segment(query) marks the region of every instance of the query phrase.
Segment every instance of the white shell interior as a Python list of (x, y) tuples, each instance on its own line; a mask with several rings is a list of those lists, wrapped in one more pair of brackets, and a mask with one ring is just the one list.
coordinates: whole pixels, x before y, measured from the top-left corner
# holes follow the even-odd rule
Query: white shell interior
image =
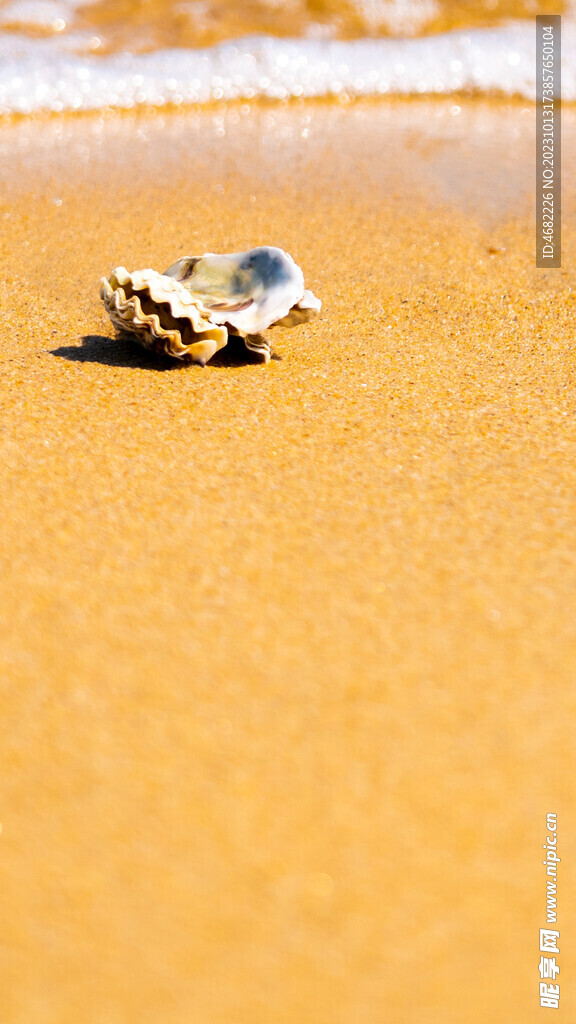
[[(258, 334), (285, 317), (305, 296), (303, 273), (289, 254), (277, 247), (261, 246), (243, 253), (219, 255), (208, 253), (198, 258), (188, 257), (179, 260), (163, 273), (178, 281), (197, 298), (215, 324), (228, 324), (239, 334)], [(308, 307), (316, 311), (321, 303), (308, 292), (314, 303)]]

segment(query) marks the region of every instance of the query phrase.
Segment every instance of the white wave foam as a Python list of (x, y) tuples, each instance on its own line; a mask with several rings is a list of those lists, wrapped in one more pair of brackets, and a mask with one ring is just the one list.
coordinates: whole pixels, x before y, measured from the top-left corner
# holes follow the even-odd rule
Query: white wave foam
[(90, 4), (94, 0), (14, 0), (0, 6), (0, 27), (11, 27), (15, 26), (46, 31), (62, 32), (71, 21), (79, 9)]
[[(517, 22), (502, 28), (449, 33), (426, 38), (345, 41), (251, 37), (201, 50), (168, 50), (138, 55), (123, 54), (106, 57), (81, 56), (68, 50), (81, 42), (77, 39), (59, 37), (60, 49), (55, 51), (55, 39), (39, 40), (3, 36), (0, 40), (0, 114), (112, 108), (127, 109), (143, 105), (160, 107), (167, 104), (200, 104), (215, 100), (306, 97), (441, 94), (467, 91), (494, 92), (535, 98), (534, 25)], [(576, 62), (568, 58), (576, 51), (576, 33), (572, 24), (563, 31), (563, 95), (566, 100), (576, 100)]]

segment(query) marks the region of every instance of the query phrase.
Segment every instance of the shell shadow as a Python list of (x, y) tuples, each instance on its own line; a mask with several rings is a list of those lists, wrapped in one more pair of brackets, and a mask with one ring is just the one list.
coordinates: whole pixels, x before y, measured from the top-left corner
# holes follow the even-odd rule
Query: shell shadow
[(81, 338), (82, 346), (63, 346), (49, 351), (54, 355), (72, 362), (97, 363), (108, 366), (121, 367), (143, 368), (163, 372), (172, 368), (172, 362), (165, 358), (142, 348), (133, 343), (129, 338), (120, 337), (116, 338), (102, 335), (86, 335)]
[[(85, 362), (98, 363), (108, 366), (147, 369), (158, 372), (200, 369), (196, 364), (183, 364), (175, 360), (144, 349), (128, 337), (120, 336), (116, 338), (99, 335), (86, 335), (81, 338), (82, 346), (63, 346), (50, 350), (51, 354), (72, 362)], [(206, 368), (243, 366), (258, 363), (246, 348), (242, 340), (231, 335), (226, 346), (213, 356)], [(273, 355), (273, 359), (281, 358)]]

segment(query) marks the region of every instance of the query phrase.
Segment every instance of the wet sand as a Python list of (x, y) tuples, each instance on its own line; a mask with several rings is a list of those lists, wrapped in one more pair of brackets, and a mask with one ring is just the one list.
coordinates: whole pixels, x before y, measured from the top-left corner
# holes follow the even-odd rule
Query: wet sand
[[(477, 1024), (539, 1021), (539, 928), (545, 927), (545, 813), (559, 815), (560, 1023), (574, 1020), (576, 849), (573, 808), (576, 647), (576, 396), (573, 182), (565, 162), (564, 268), (546, 272), (534, 269), (530, 112), (521, 107), (370, 106), (319, 107), (70, 122), (7, 126), (0, 147), (12, 154), (0, 214), (3, 248), (0, 455), (2, 822), (2, 1020), (9, 1024), (382, 1024)], [(98, 278), (116, 266), (165, 268), (179, 255), (240, 250), (259, 243), (279, 244), (293, 254), (325, 306), (317, 322), (273, 334), (278, 358), (263, 367), (225, 350), (206, 367), (173, 367), (115, 338), (98, 298)]]

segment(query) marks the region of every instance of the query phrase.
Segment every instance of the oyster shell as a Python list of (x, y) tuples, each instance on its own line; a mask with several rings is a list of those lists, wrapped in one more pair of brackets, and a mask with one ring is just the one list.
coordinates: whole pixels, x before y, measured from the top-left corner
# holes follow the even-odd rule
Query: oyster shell
[(203, 310), (200, 302), (174, 281), (151, 269), (129, 273), (124, 267), (117, 267), (109, 279), (101, 278), (100, 295), (115, 327), (121, 333), (131, 333), (145, 347), (187, 362), (196, 362), (203, 365), (221, 348), (227, 344), (228, 333), (226, 328), (213, 323)]
[(115, 327), (122, 333), (129, 332), (144, 346), (185, 361), (205, 364), (227, 341), (229, 332), (243, 338), (247, 348), (267, 363), (271, 357), (271, 345), (261, 332), (271, 326), (291, 327), (310, 320), (321, 309), (321, 302), (304, 287), (303, 273), (288, 254), (276, 247), (264, 246), (243, 253), (222, 255), (207, 253), (200, 257), (185, 257), (178, 260), (162, 274), (152, 270), (128, 272), (124, 267), (117, 268), (109, 279), (101, 278), (100, 295)]

